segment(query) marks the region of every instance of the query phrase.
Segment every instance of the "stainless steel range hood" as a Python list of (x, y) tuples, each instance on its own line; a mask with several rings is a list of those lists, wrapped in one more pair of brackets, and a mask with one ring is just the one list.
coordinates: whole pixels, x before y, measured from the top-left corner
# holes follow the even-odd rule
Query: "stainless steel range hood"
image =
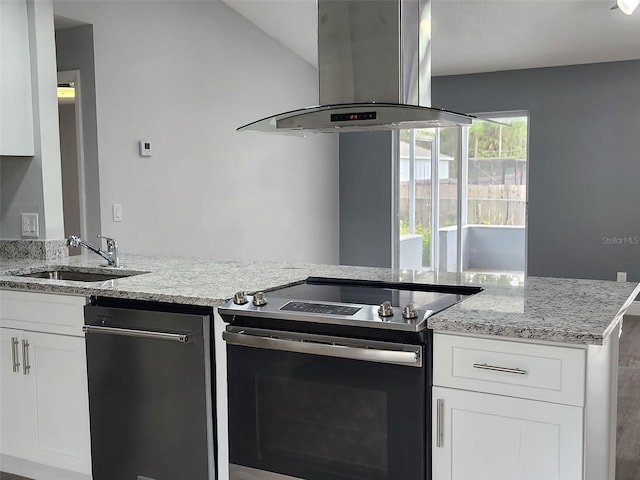
[(317, 0), (318, 14), (318, 43), (319, 105), (277, 114), (240, 127), (237, 131), (253, 131), (275, 133), (301, 134), (321, 132), (339, 132), (441, 127), (471, 124), (473, 117), (432, 107), (430, 102), (431, 64), (431, 0)]

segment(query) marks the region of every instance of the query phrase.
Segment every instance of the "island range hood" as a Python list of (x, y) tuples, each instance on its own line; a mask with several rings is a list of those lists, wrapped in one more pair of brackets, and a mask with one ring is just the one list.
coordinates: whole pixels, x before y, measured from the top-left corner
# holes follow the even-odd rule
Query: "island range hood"
[(239, 127), (237, 131), (298, 134), (420, 128), (445, 127), (471, 124), (474, 117), (431, 107), (431, 9), (430, 0), (317, 0), (318, 30), (319, 105), (281, 113)]

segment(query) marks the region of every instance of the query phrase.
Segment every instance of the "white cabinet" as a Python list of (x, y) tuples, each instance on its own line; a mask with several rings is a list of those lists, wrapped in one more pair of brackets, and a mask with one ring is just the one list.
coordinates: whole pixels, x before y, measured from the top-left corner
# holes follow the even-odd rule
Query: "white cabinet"
[(568, 345), (531, 343), (515, 340), (436, 333), (434, 337), (434, 384), (432, 400), (432, 452), (433, 480), (615, 480), (615, 399), (617, 358), (618, 324), (603, 345)]
[(0, 5), (0, 156), (34, 156), (34, 141), (31, 80), (31, 62), (26, 0), (1, 0)]
[(22, 331), (3, 328), (0, 328), (0, 452), (4, 454), (19, 457), (23, 456), (27, 449), (26, 444), (27, 419), (26, 408), (26, 391), (25, 380), (22, 369), (20, 350), (21, 346)]
[(434, 341), (434, 357), (437, 361), (434, 370), (434, 385), (444, 386), (462, 389), (579, 406), (584, 406), (586, 348), (574, 348), (524, 343), (494, 339), (437, 334)]
[[(2, 388), (0, 392), (0, 452), (3, 457), (3, 464), (20, 460), (67, 471), (90, 475), (91, 468), (85, 342), (81, 334), (69, 335), (68, 330), (82, 332), (84, 298), (32, 293), (0, 291), (0, 378)], [(35, 325), (44, 325), (40, 331), (27, 330)], [(23, 470), (15, 473), (28, 473)], [(24, 329), (15, 328), (22, 325)]]
[(551, 403), (436, 387), (433, 391), (433, 416), (441, 426), (433, 429), (433, 479), (438, 480), (578, 480), (582, 478), (582, 408)]

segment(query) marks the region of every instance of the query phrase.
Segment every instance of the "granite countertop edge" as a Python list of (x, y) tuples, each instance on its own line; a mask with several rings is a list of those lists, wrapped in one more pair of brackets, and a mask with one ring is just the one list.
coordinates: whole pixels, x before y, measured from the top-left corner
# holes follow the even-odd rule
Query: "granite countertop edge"
[(483, 291), (446, 310), (428, 318), (427, 327), (437, 332), (461, 333), (579, 345), (603, 343), (640, 291), (640, 284), (607, 281), (534, 277), (525, 278), (511, 275), (462, 275), (368, 267), (220, 260), (196, 258), (130, 255), (123, 257), (124, 269), (138, 274), (120, 279), (86, 283), (15, 276), (54, 267), (65, 268), (79, 268), (89, 271), (103, 271), (99, 257), (83, 255), (52, 261), (0, 258), (0, 289), (85, 296), (96, 296), (217, 307), (239, 290), (250, 292), (271, 289), (301, 281), (310, 276), (317, 276), (456, 285), (464, 284), (481, 285)]

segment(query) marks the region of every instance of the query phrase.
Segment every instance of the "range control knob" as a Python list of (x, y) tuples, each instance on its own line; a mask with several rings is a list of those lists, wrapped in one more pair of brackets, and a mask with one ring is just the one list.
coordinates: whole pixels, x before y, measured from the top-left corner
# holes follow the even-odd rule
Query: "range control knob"
[(256, 292), (253, 297), (253, 301), (252, 302), (254, 306), (263, 306), (267, 304), (267, 302), (265, 298), (264, 292)]
[(415, 319), (418, 317), (418, 313), (413, 303), (409, 303), (403, 308), (402, 313), (403, 318), (408, 320)]
[(389, 317), (393, 316), (393, 309), (390, 302), (388, 301), (384, 301), (379, 307), (378, 311), (378, 315), (381, 317)]
[(243, 291), (239, 291), (234, 294), (233, 299), (233, 303), (237, 305), (244, 305), (244, 304), (248, 303), (248, 300), (245, 292)]

